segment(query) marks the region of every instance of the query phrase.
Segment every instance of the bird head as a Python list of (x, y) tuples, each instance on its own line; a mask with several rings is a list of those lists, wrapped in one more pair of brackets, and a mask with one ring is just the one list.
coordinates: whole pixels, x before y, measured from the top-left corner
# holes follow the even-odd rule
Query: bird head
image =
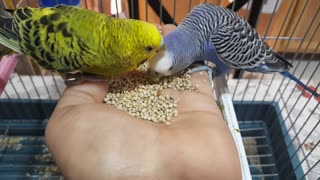
[(172, 71), (173, 65), (173, 55), (169, 52), (168, 52), (165, 43), (156, 53), (149, 61), (151, 63), (149, 64), (151, 71), (151, 73), (156, 76), (169, 76), (175, 73), (175, 72)]
[(138, 31), (137, 37), (136, 38), (137, 42), (136, 45), (139, 52), (142, 57), (139, 60), (138, 64), (141, 64), (148, 60), (156, 54), (161, 49), (165, 48), (165, 45), (160, 31), (156, 26), (156, 25), (149, 23), (140, 21), (141, 25), (142, 25)]

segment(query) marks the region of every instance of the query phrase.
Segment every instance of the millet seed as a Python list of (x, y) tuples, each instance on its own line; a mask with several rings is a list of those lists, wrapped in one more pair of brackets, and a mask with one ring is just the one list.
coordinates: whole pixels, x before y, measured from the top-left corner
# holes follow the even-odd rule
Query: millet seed
[(178, 100), (175, 100), (172, 96), (168, 95), (162, 95), (160, 91), (164, 89), (172, 89), (178, 91), (197, 91), (197, 87), (192, 84), (191, 80), (191, 76), (189, 74), (185, 74), (179, 77), (178, 76), (172, 77), (168, 77), (161, 79), (158, 83), (153, 82), (149, 74), (146, 72), (148, 68), (148, 63), (145, 63), (139, 67), (137, 71), (132, 72), (125, 76), (112, 79), (109, 83), (109, 92), (104, 99), (105, 103), (114, 106), (118, 109), (128, 112), (128, 114), (144, 120), (153, 121), (151, 122), (170, 124), (170, 119), (173, 117), (178, 115), (177, 107), (178, 105)]

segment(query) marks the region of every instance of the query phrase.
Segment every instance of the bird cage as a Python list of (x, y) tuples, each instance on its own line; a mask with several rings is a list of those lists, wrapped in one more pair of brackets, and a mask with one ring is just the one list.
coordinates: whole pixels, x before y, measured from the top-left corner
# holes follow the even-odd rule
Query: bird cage
[[(234, 70), (224, 77), (214, 78), (212, 83), (213, 93), (224, 115), (236, 143), (242, 166), (243, 179), (306, 179), (315, 180), (320, 178), (320, 114), (319, 99), (304, 91), (293, 82), (277, 74), (263, 74)], [(272, 48), (291, 62), (295, 66), (289, 71), (307, 84), (310, 88), (319, 89), (320, 82), (320, 52), (319, 48), (320, 36), (319, 30), (320, 20), (320, 1), (316, 0), (207, 0), (148, 0), (82, 0), (79, 6), (121, 18), (132, 18), (159, 24), (173, 24), (178, 25), (194, 6), (203, 2), (208, 2), (231, 9), (239, 14), (249, 22)], [(44, 139), (44, 131), (48, 120), (65, 87), (63, 80), (59, 75), (45, 70), (37, 66), (27, 57), (22, 57), (11, 76), (0, 98), (0, 179), (32, 177), (30, 178), (63, 178), (46, 146)], [(0, 3), (1, 8), (14, 8), (24, 6), (36, 7), (40, 4), (36, 1), (20, 0), (5, 0)]]

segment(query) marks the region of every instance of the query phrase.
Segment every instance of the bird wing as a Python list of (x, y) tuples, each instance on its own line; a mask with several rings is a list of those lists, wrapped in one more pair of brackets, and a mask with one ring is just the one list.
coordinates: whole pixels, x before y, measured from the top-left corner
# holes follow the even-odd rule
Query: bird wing
[(216, 31), (210, 36), (210, 40), (215, 47), (219, 55), (224, 62), (233, 68), (246, 70), (250, 71), (267, 72), (281, 72), (288, 69), (291, 64), (283, 58), (279, 58), (278, 54), (274, 53), (271, 49), (262, 39), (255, 30), (244, 20), (239, 16), (231, 16), (227, 14), (219, 18), (219, 26)]
[(82, 9), (69, 6), (58, 6), (53, 8), (32, 8), (28, 7), (17, 9), (14, 14), (14, 29), (19, 36), (18, 37), (20, 47), (22, 52), (36, 59), (38, 64), (49, 70), (55, 70), (59, 72), (67, 72), (81, 69), (90, 65), (88, 61), (92, 60), (96, 56), (96, 52), (91, 45), (87, 39), (90, 36), (80, 33), (87, 32), (87, 34), (92, 33), (92, 27), (88, 29), (89, 25), (87, 25), (87, 29), (79, 31), (79, 28), (86, 28), (86, 27), (77, 27), (74, 18), (80, 20), (81, 17), (76, 17)]

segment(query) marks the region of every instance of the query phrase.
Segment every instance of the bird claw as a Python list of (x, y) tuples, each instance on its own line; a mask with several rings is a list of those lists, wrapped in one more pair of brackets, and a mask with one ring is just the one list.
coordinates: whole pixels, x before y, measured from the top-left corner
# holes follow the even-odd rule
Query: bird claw
[(201, 66), (194, 67), (188, 70), (187, 73), (190, 74), (197, 73), (195, 72), (205, 71), (207, 72), (209, 76), (210, 82), (213, 82), (214, 74), (214, 70), (215, 68), (205, 65), (199, 65)]
[(77, 85), (86, 82), (103, 82), (107, 81), (106, 77), (98, 75), (87, 73), (77, 72), (75, 73), (68, 73), (66, 74), (65, 85), (69, 86), (73, 85)]

